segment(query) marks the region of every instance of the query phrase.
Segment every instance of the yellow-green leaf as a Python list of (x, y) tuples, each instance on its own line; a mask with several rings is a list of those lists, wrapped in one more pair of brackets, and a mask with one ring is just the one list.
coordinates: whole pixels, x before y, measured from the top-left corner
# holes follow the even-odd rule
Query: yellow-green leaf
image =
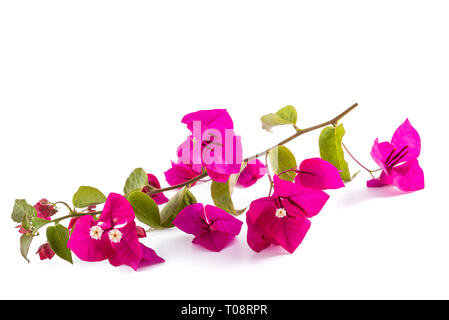
[(147, 184), (148, 186), (148, 178), (147, 174), (143, 168), (135, 168), (131, 173), (127, 179), (124, 188), (124, 194), (127, 195), (131, 192), (136, 190), (141, 191)]
[(291, 151), (287, 147), (283, 146), (279, 146), (269, 151), (269, 159), (274, 173), (279, 175), (280, 178), (284, 180), (293, 181), (296, 175), (296, 170), (293, 170), (297, 167), (297, 163), (295, 157)]
[(139, 191), (135, 191), (129, 194), (128, 199), (134, 210), (136, 218), (141, 222), (151, 227), (155, 228), (159, 228), (161, 223), (160, 222), (160, 216), (159, 209), (157, 205), (153, 199), (148, 195)]
[(267, 114), (261, 117), (262, 128), (270, 132), (271, 132), (272, 127), (282, 125), (295, 125), (297, 121), (297, 111), (293, 106), (289, 105), (273, 113)]
[(93, 187), (85, 186), (81, 186), (74, 195), (72, 200), (73, 204), (76, 208), (84, 208), (90, 206), (92, 206), (104, 203), (106, 201), (106, 197), (102, 192), (97, 189)]
[(320, 155), (322, 159), (327, 161), (331, 163), (340, 171), (340, 175), (342, 179), (346, 182), (351, 181), (351, 176), (349, 170), (348, 164), (344, 158), (344, 152), (342, 146), (342, 139), (345, 133), (345, 128), (344, 130), (343, 123), (335, 127), (331, 126), (326, 127), (321, 131), (319, 139)]

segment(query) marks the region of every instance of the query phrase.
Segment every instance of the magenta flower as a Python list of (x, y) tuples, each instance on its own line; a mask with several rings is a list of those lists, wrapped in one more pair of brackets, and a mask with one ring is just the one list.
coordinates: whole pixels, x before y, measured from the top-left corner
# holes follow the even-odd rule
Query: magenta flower
[(107, 199), (100, 217), (97, 222), (91, 215), (82, 216), (77, 222), (67, 245), (81, 260), (88, 261), (101, 261), (107, 259), (113, 266), (117, 266), (125, 264), (132, 267), (135, 270), (144, 265), (149, 265), (165, 261), (156, 255), (152, 249), (146, 247), (138, 241), (138, 236), (134, 219), (135, 219), (133, 208), (125, 198), (119, 194), (111, 193)]
[(57, 213), (57, 210), (54, 205), (44, 198), (45, 199), (42, 199), (37, 203), (34, 206), (37, 212), (37, 217), (42, 219), (51, 220), (51, 216)]
[(53, 251), (48, 243), (45, 243), (40, 246), (37, 251), (36, 254), (39, 254), (40, 260), (51, 259), (52, 259), (55, 254), (55, 252)]
[(366, 183), (368, 187), (377, 187), (387, 185), (394, 185), (404, 191), (416, 191), (424, 188), (424, 174), (419, 164), (417, 159), (420, 153), (421, 147), (421, 142), (419, 134), (410, 123), (407, 118), (397, 129), (393, 135), (391, 142), (386, 142), (378, 143), (378, 139), (375, 140), (371, 151), (371, 155), (374, 161), (379, 165), (382, 170), (379, 178), (370, 180)]
[(201, 245), (210, 250), (218, 252), (227, 246), (228, 243), (232, 240), (240, 233), (242, 222), (223, 210), (213, 206), (209, 205), (204, 206), (200, 203), (196, 203), (185, 207), (177, 216), (172, 223), (181, 230), (195, 236), (192, 242)]
[(342, 180), (338, 170), (335, 166), (328, 162), (320, 158), (311, 158), (303, 161), (301, 163), (295, 179), (295, 183), (310, 188), (322, 190), (329, 189), (337, 189), (345, 186)]
[(312, 217), (319, 213), (329, 197), (324, 191), (309, 188), (287, 181), (281, 179), (277, 176), (274, 176), (274, 192), (272, 196), (263, 198), (253, 201), (247, 214), (247, 222), (248, 228), (247, 241), (249, 245), (254, 251), (259, 252), (272, 244), (279, 245), (292, 254), (304, 238), (310, 226), (310, 222), (308, 218)]
[[(169, 199), (162, 193), (159, 193), (149, 196), (157, 203), (155, 204), (159, 205), (163, 204), (169, 201)], [(161, 186), (157, 177), (151, 174), (147, 174), (148, 178), (148, 183), (151, 187), (159, 189), (161, 188)], [(145, 186), (142, 190), (142, 192), (146, 193), (150, 192), (150, 188)]]
[(186, 181), (188, 177), (192, 178), (199, 175), (205, 170), (213, 180), (220, 182), (226, 182), (231, 174), (240, 172), (242, 160), (242, 149), (240, 136), (235, 135), (233, 128), (233, 121), (225, 109), (216, 109), (214, 110), (203, 110), (186, 115), (181, 122), (186, 124), (191, 134), (179, 147), (177, 152), (178, 156), (178, 164), (172, 164), (172, 168), (165, 173), (168, 183), (172, 185), (178, 184)]
[(267, 170), (266, 166), (258, 159), (254, 160), (256, 161), (250, 161), (246, 166), (242, 172), (241, 172), (237, 181), (236, 186), (240, 187), (245, 188), (249, 187), (253, 185), (261, 178), (266, 174)]

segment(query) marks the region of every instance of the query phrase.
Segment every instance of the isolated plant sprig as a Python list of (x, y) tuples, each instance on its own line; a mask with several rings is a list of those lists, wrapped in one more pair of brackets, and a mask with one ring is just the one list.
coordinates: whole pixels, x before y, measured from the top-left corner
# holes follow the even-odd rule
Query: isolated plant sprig
[[(202, 110), (187, 114), (182, 120), (191, 133), (177, 149), (178, 160), (164, 173), (169, 186), (162, 188), (157, 177), (141, 168), (133, 170), (126, 181), (122, 195), (113, 193), (106, 196), (98, 189), (88, 186), (81, 186), (72, 198), (72, 206), (63, 201), (50, 202), (44, 198), (31, 207), (24, 199), (16, 200), (12, 214), (13, 221), (19, 224), (21, 255), (28, 260), (28, 253), (32, 240), (39, 235), (41, 228), (46, 227), (47, 243), (42, 244), (37, 252), (42, 260), (52, 258), (55, 254), (72, 264), (72, 251), (83, 261), (98, 261), (107, 260), (114, 266), (127, 265), (135, 269), (165, 261), (151, 249), (142, 244), (139, 239), (146, 236), (145, 228), (137, 225), (136, 221), (145, 225), (149, 230), (175, 227), (194, 236), (192, 242), (213, 251), (222, 251), (240, 232), (243, 223), (236, 217), (246, 211), (247, 241), (250, 248), (258, 253), (271, 245), (279, 245), (292, 254), (302, 241), (311, 225), (310, 219), (321, 211), (330, 196), (322, 190), (344, 188), (344, 183), (352, 180), (344, 155), (344, 151), (374, 179), (367, 181), (368, 188), (392, 184), (405, 191), (414, 191), (424, 188), (424, 176), (417, 160), (420, 150), (420, 137), (407, 119), (397, 130), (390, 142), (374, 143), (371, 154), (380, 169), (370, 170), (356, 159), (342, 142), (345, 130), (339, 121), (357, 107), (356, 103), (333, 118), (320, 124), (302, 129), (297, 126), (298, 115), (294, 106), (287, 106), (277, 111), (261, 117), (262, 128), (270, 132), (277, 126), (290, 125), (296, 130), (294, 134), (262, 152), (243, 159), (240, 138), (233, 130), (233, 121), (225, 109)], [(320, 158), (306, 159), (298, 163), (293, 152), (284, 145), (304, 134), (322, 128), (319, 138)], [(232, 200), (233, 189), (250, 187), (266, 175), (269, 181), (268, 196), (254, 200), (247, 209), (236, 209)], [(211, 182), (211, 195), (215, 205), (205, 205), (198, 203), (191, 190), (197, 183), (204, 183), (207, 176)], [(68, 210), (69, 214), (53, 219), (60, 209), (59, 204)], [(178, 190), (170, 200), (163, 192)], [(60, 223), (69, 219), (69, 223), (66, 228)], [(378, 171), (382, 171), (378, 179), (373, 174)], [(100, 211), (95, 208), (104, 204)], [(264, 157), (264, 163), (257, 158)]]

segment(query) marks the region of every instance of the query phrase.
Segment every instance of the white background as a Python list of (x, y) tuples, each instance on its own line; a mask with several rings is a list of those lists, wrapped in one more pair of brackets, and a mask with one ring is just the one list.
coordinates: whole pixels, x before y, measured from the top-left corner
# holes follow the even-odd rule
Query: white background
[[(221, 1), (4, 1), (0, 2), (0, 261), (0, 298), (200, 298), (205, 299), (314, 298), (449, 298), (449, 213), (447, 207), (447, 119), (449, 74), (448, 1)], [(10, 217), (15, 198), (25, 198), (34, 205), (40, 198), (69, 201), (79, 185), (92, 185), (105, 192), (121, 192), (126, 178), (135, 167), (142, 167), (158, 176), (164, 184), (163, 173), (175, 157), (175, 148), (186, 138), (187, 130), (180, 122), (182, 115), (200, 109), (227, 107), (244, 142), (244, 155), (251, 155), (290, 135), (292, 128), (281, 128), (270, 134), (261, 129), (259, 117), (291, 103), (299, 110), (299, 127), (306, 127), (329, 119), (357, 101), (361, 106), (343, 120), (346, 129), (345, 144), (367, 165), (374, 168), (369, 152), (374, 139), (389, 140), (396, 127), (407, 117), (421, 134), (423, 148), (420, 161), (426, 175), (426, 190), (404, 195), (393, 188), (367, 190), (364, 185), (369, 176), (365, 171), (343, 189), (331, 192), (331, 198), (321, 214), (315, 217), (305, 240), (292, 256), (278, 248), (271, 248), (260, 254), (253, 253), (246, 244), (246, 226), (234, 243), (218, 255), (191, 244), (192, 237), (177, 230), (150, 233), (144, 242), (166, 259), (166, 263), (135, 272), (127, 267), (114, 268), (106, 262), (86, 263), (76, 259), (73, 266), (57, 258), (41, 262), (34, 253), (45, 238), (36, 239), (30, 251), (30, 265), (19, 254), (19, 236)], [(299, 158), (318, 156), (317, 131), (288, 144)], [(235, 201), (240, 208), (267, 193), (267, 183), (264, 179), (258, 186), (235, 193)], [(209, 202), (208, 185), (203, 185), (192, 190), (200, 201)], [(358, 169), (355, 163), (348, 160), (353, 173)]]

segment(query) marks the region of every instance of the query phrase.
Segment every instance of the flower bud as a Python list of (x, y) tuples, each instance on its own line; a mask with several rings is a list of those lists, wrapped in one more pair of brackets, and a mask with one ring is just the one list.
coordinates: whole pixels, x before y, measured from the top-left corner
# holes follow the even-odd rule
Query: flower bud
[(36, 209), (38, 218), (50, 220), (50, 217), (56, 213), (57, 213), (57, 210), (55, 206), (46, 199), (44, 198), (34, 205), (35, 210)]
[(36, 254), (39, 254), (40, 259), (43, 260), (48, 259), (52, 259), (55, 254), (55, 252), (53, 251), (48, 243), (45, 243), (40, 246), (37, 251)]

